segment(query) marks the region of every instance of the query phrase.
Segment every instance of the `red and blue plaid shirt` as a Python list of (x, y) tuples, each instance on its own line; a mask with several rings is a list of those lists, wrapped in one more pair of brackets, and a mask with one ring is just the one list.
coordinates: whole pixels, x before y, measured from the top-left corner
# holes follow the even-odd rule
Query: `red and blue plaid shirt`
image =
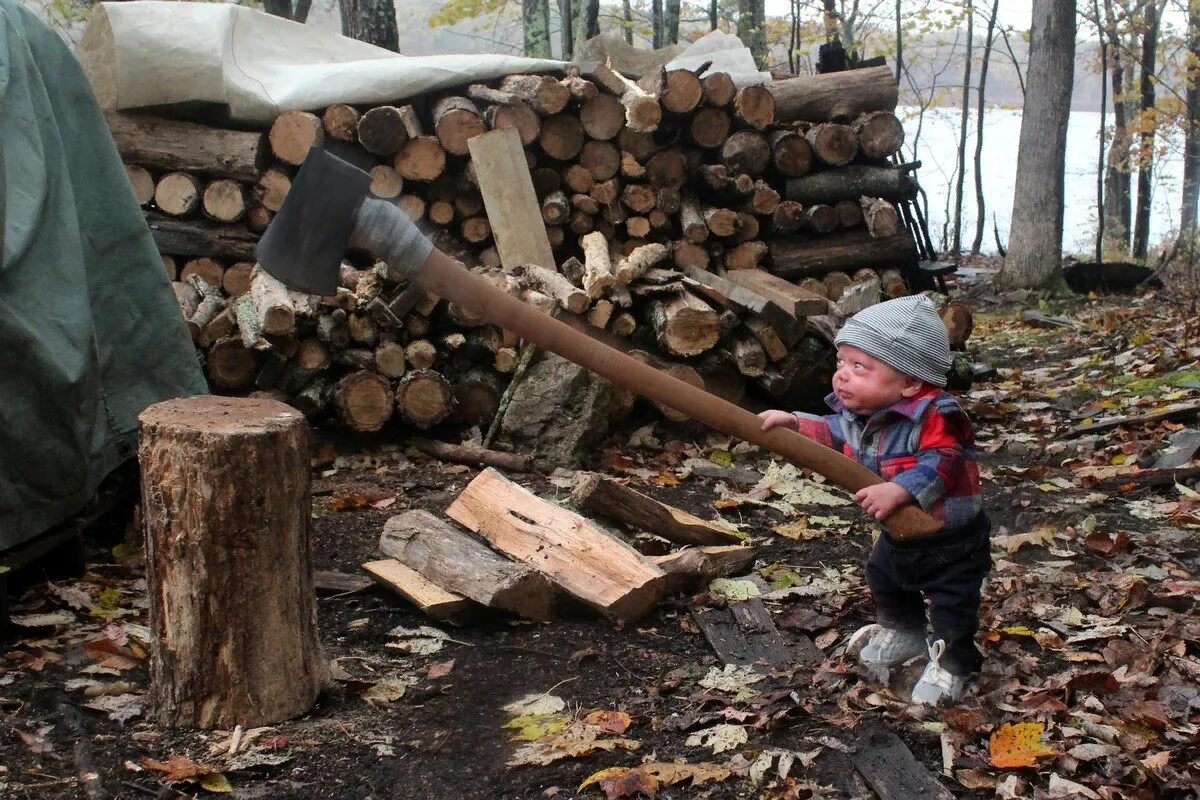
[(799, 432), (811, 439), (842, 452), (885, 479), (901, 486), (911, 494), (921, 508), (942, 521), (947, 531), (971, 522), (981, 510), (980, 481), (971, 422), (955, 398), (940, 388), (928, 386), (912, 398), (906, 398), (866, 418), (850, 411), (831, 393), (825, 400), (835, 413), (821, 416), (796, 412)]

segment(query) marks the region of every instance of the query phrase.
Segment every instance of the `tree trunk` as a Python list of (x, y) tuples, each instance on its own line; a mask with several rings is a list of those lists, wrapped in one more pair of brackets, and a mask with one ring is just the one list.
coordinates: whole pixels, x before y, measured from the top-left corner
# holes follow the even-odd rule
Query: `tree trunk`
[(1190, 6), (1188, 32), (1187, 88), (1186, 88), (1187, 122), (1185, 130), (1184, 161), (1183, 171), (1180, 236), (1185, 246), (1187, 257), (1190, 263), (1194, 257), (1198, 207), (1200, 203), (1200, 5), (1194, 2)]
[(632, 45), (633, 41), (633, 24), (631, 0), (623, 0), (622, 7), (623, 32), (626, 43)]
[(1000, 278), (1009, 285), (1027, 287), (1042, 285), (1061, 270), (1062, 236), (1063, 231), (1065, 147), (1074, 69), (1075, 23), (1075, 4), (1073, 0), (1046, 0), (1034, 5), (1026, 99), (1021, 130), (1009, 251)]
[(983, 187), (983, 176), (982, 161), (984, 130), (984, 114), (986, 106), (986, 86), (990, 57), (994, 40), (995, 25), (999, 8), (999, 0), (993, 0), (993, 5), (989, 15), (980, 70), (977, 109), (974, 167), (976, 190), (976, 230), (971, 250), (971, 254), (980, 254), (985, 227), (986, 208)]
[(338, 0), (341, 11), (342, 32), (344, 36), (362, 41), (399, 53), (399, 42), (396, 12), (394, 0)]
[(652, 41), (651, 45), (653, 49), (658, 49), (664, 46), (664, 27), (663, 0), (651, 0), (651, 15)]
[(529, 57), (537, 57), (548, 58), (552, 57), (550, 44), (549, 23), (543, 0), (522, 0), (522, 16), (524, 35), (524, 54)]
[(585, 13), (584, 17), (585, 33), (585, 39), (589, 39), (594, 37), (600, 35), (599, 14), (599, 0), (583, 0), (585, 3)]
[(310, 514), (308, 427), (300, 413), (274, 401), (198, 396), (155, 404), (140, 415), (139, 455), (147, 555), (151, 629), (151, 684), (158, 722), (171, 726), (208, 728), (259, 727), (307, 713), (330, 676), (318, 635), (308, 527)]
[[(1137, 196), (1133, 241), (1133, 256), (1137, 259), (1145, 259), (1148, 251), (1152, 192), (1155, 128), (1146, 124), (1140, 138), (1140, 145)], [(1141, 109), (1144, 115), (1154, 109), (1155, 101), (1156, 59), (1159, 29), (1157, 0), (1149, 0), (1145, 5), (1145, 16), (1140, 69)]]
[(974, 5), (973, 0), (967, 0), (964, 8), (967, 19), (966, 44), (966, 54), (963, 73), (959, 137), (958, 146), (952, 248), (952, 253), (956, 256), (961, 252), (962, 234), (962, 209), (966, 169), (967, 165), (966, 152), (970, 102), (969, 94), (971, 81), (973, 50), (973, 29)]
[(1128, 104), (1124, 96), (1125, 76), (1125, 53), (1118, 31), (1111, 0), (1105, 0), (1105, 33), (1111, 58), (1111, 95), (1113, 100), (1114, 122), (1105, 171), (1104, 188), (1106, 199), (1104, 212), (1107, 241), (1122, 253), (1128, 253), (1131, 227), (1131, 177), (1129, 167), (1130, 134), (1128, 128)]
[(679, 38), (680, 8), (680, 0), (665, 0), (664, 11), (664, 32), (665, 44), (678, 44)]
[(1095, 260), (1098, 265), (1104, 261), (1105, 225), (1106, 216), (1104, 191), (1105, 175), (1105, 144), (1107, 121), (1108, 56), (1109, 50), (1108, 42), (1099, 8), (1099, 0), (1092, 0), (1093, 12), (1100, 35), (1100, 58), (1101, 62), (1100, 75), (1101, 92), (1099, 129), (1100, 133), (1097, 158), (1096, 200), (1097, 206), (1097, 232), (1095, 240)]
[(738, 18), (737, 25), (739, 38), (750, 50), (757, 64), (761, 69), (767, 66), (768, 53), (766, 35), (764, 5), (764, 0), (738, 0)]

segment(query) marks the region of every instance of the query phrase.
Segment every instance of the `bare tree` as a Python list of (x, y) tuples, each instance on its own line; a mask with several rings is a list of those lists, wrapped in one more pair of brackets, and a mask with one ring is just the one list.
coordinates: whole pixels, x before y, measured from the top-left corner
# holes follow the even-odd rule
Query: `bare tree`
[(526, 56), (551, 58), (549, 19), (548, 11), (543, 0), (522, 0), (522, 17), (524, 29), (524, 48)]
[(1063, 229), (1065, 152), (1074, 68), (1076, 9), (1074, 0), (1041, 0), (1033, 4), (1027, 91), (1023, 110), (1008, 255), (999, 279), (1008, 285), (1030, 287), (1044, 284), (1060, 273)]
[(988, 70), (994, 41), (994, 35), (999, 7), (999, 0), (994, 0), (987, 21), (987, 28), (980, 70), (978, 93), (976, 138), (974, 160), (974, 170), (976, 189), (976, 204), (977, 208), (975, 236), (972, 245), (971, 254), (980, 254), (984, 233), (986, 212), (983, 188), (983, 175), (982, 162), (984, 131), (984, 119)]
[(633, 40), (633, 20), (631, 4), (631, 0), (623, 0), (623, 29), (625, 41), (632, 46)]
[(1098, 265), (1104, 261), (1105, 221), (1105, 197), (1104, 192), (1105, 174), (1105, 142), (1108, 76), (1108, 42), (1099, 8), (1099, 0), (1093, 0), (1093, 11), (1099, 37), (1101, 62), (1100, 77), (1101, 91), (1099, 137), (1099, 144), (1097, 160), (1097, 233), (1095, 241), (1095, 260)]
[(666, 44), (677, 44), (679, 40), (680, 6), (680, 0), (665, 0), (664, 11), (664, 35)]
[(1104, 27), (1109, 51), (1111, 90), (1114, 117), (1113, 132), (1110, 140), (1105, 170), (1104, 191), (1106, 199), (1104, 208), (1106, 236), (1109, 244), (1122, 252), (1128, 252), (1132, 218), (1131, 177), (1129, 162), (1131, 139), (1129, 128), (1129, 105), (1125, 94), (1126, 54), (1112, 0), (1104, 0)]
[[(1152, 175), (1154, 160), (1155, 125), (1146, 124), (1144, 119), (1141, 128), (1137, 193), (1132, 251), (1135, 258), (1145, 259), (1148, 251), (1150, 217), (1152, 196)], [(1141, 111), (1143, 115), (1153, 114), (1155, 105), (1155, 75), (1159, 28), (1159, 14), (1156, 0), (1148, 0), (1145, 5), (1140, 72)]]
[(896, 79), (898, 84), (900, 83), (902, 74), (904, 70), (903, 53), (903, 39), (902, 35), (903, 29), (902, 21), (903, 17), (902, 10), (902, 0), (896, 0), (895, 5), (895, 59)]
[(664, 29), (663, 6), (663, 0), (652, 0), (651, 4), (652, 30), (652, 48), (658, 49), (664, 46)]
[(339, 0), (343, 35), (399, 53), (399, 39), (396, 12), (393, 0)]
[(738, 36), (750, 50), (757, 64), (763, 69), (767, 66), (768, 49), (766, 38), (764, 0), (738, 0)]
[(955, 195), (953, 234), (953, 253), (956, 255), (961, 252), (962, 229), (962, 211), (966, 166), (966, 152), (970, 102), (970, 96), (973, 50), (973, 21), (974, 13), (973, 0), (966, 0), (965, 8), (967, 24), (966, 37), (966, 47), (963, 71), (960, 128)]
[(1190, 0), (1188, 17), (1188, 50), (1186, 66), (1186, 118), (1181, 211), (1180, 238), (1185, 247), (1189, 262), (1193, 261), (1196, 243), (1197, 215), (1200, 208), (1200, 2)]

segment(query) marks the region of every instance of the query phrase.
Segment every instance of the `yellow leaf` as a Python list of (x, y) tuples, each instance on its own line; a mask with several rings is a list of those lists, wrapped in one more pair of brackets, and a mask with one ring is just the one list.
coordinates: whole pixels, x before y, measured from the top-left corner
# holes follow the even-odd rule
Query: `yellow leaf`
[(1020, 625), (1002, 627), (1002, 632), (1012, 636), (1019, 636), (1034, 637), (1036, 632), (1026, 626)]
[(586, 724), (593, 726), (606, 733), (620, 734), (628, 730), (632, 722), (630, 715), (626, 712), (605, 710), (595, 710), (588, 713), (583, 719)]
[(677, 476), (669, 470), (665, 470), (650, 478), (649, 482), (658, 486), (677, 486), (680, 482)]
[(598, 784), (600, 781), (612, 778), (619, 778), (624, 776), (631, 772), (631, 768), (623, 767), (610, 767), (600, 770), (587, 777), (579, 786), (579, 791), (591, 785)]
[(221, 773), (210, 773), (202, 778), (200, 782), (201, 787), (209, 792), (218, 793), (231, 793), (233, 789), (228, 779)]
[[(772, 531), (778, 535), (797, 540), (803, 540), (813, 537), (808, 528), (807, 519), (801, 518), (793, 522), (775, 526)], [(823, 534), (823, 532), (816, 532), (818, 536)]]
[(733, 464), (733, 460), (731, 454), (727, 451), (723, 449), (714, 449), (708, 457), (711, 462), (725, 468), (730, 468)]
[(559, 732), (566, 728), (571, 722), (571, 716), (563, 713), (535, 714), (515, 717), (502, 727), (514, 730), (510, 737), (511, 741), (534, 741)]
[(1035, 767), (1039, 758), (1058, 756), (1057, 751), (1040, 741), (1046, 727), (1041, 723), (1033, 722), (1015, 723), (1006, 723), (996, 730), (990, 738), (990, 758), (993, 766), (1001, 768), (1014, 768)]

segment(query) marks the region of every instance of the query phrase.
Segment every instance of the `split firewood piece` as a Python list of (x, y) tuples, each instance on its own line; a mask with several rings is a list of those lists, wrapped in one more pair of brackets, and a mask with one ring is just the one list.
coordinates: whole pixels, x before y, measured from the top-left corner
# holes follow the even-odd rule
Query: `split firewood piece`
[(186, 282), (194, 276), (199, 277), (210, 286), (218, 288), (222, 286), (225, 268), (220, 262), (208, 257), (201, 257), (192, 259), (184, 263), (179, 272), (179, 281)]
[(741, 575), (752, 566), (757, 554), (757, 548), (743, 545), (731, 544), (687, 547), (665, 555), (648, 557), (668, 575), (668, 593), (686, 592), (707, 584), (715, 578)]
[(592, 232), (584, 236), (581, 243), (585, 258), (585, 270), (583, 278), (583, 287), (590, 298), (597, 299), (603, 294), (604, 290), (615, 283), (609, 250), (608, 241), (602, 233)]
[(125, 169), (136, 200), (139, 205), (146, 205), (154, 198), (155, 182), (150, 172), (142, 166), (134, 164), (125, 164)]
[(721, 160), (733, 174), (760, 175), (771, 161), (772, 153), (771, 147), (764, 135), (755, 131), (742, 130), (735, 133), (725, 140), (721, 149)]
[(779, 334), (765, 319), (755, 317), (744, 320), (744, 325), (750, 330), (761, 345), (771, 361), (780, 361), (788, 355), (789, 349)]
[(769, 87), (758, 85), (751, 85), (743, 87), (737, 91), (734, 101), (734, 111), (736, 117), (757, 130), (764, 130), (775, 121), (775, 99)]
[(349, 374), (338, 382), (334, 390), (334, 396), (340, 419), (350, 428), (361, 433), (373, 433), (379, 431), (393, 415), (394, 403), (390, 384), (387, 378), (373, 371), (360, 370)]
[(774, 302), (789, 314), (795, 317), (805, 317), (829, 313), (829, 303), (823, 293), (819, 295), (806, 291), (784, 279), (761, 269), (731, 271), (725, 276), (728, 280)]
[(737, 89), (730, 75), (724, 72), (712, 72), (705, 75), (701, 80), (703, 92), (703, 101), (706, 106), (724, 108), (734, 101)]
[(197, 276), (193, 276), (185, 280), (197, 291), (200, 297), (195, 310), (187, 320), (189, 331), (194, 341), (199, 341), (201, 331), (206, 326), (226, 307), (226, 302), (221, 292), (219, 279), (214, 285)]
[(268, 138), (272, 152), (279, 160), (292, 165), (301, 165), (311, 148), (322, 144), (325, 136), (325, 130), (321, 119), (314, 114), (302, 111), (289, 111), (283, 113), (276, 118), (269, 131)]
[(608, 141), (614, 139), (625, 124), (625, 110), (618, 98), (608, 94), (597, 94), (594, 98), (582, 104), (579, 113), (579, 117), (584, 130), (588, 136), (595, 140)]
[(706, 303), (688, 292), (684, 291), (671, 298), (653, 301), (650, 306), (649, 318), (659, 344), (669, 354), (682, 357), (698, 355), (714, 347), (721, 336), (721, 316)]
[(662, 108), (658, 98), (627, 79), (608, 65), (597, 65), (594, 71), (594, 76), (601, 87), (619, 97), (625, 109), (625, 118), (627, 127), (636, 133), (651, 133), (657, 129), (662, 119)]
[(693, 71), (680, 69), (668, 70), (661, 66), (644, 76), (638, 81), (638, 85), (649, 93), (657, 96), (662, 109), (673, 114), (687, 114), (698, 107), (703, 97), (703, 85)]
[(728, 544), (741, 542), (741, 537), (685, 511), (659, 501), (605, 476), (595, 473), (582, 472), (577, 475), (571, 494), (572, 503), (584, 511), (605, 516), (679, 544)]
[(812, 125), (806, 133), (806, 137), (816, 157), (824, 164), (834, 167), (844, 166), (853, 160), (858, 151), (858, 139), (851, 126), (833, 123)]
[(203, 185), (199, 179), (189, 173), (181, 172), (172, 172), (163, 176), (155, 186), (154, 201), (157, 207), (164, 213), (179, 217), (189, 215), (198, 209), (200, 205)]
[(764, 349), (757, 339), (747, 332), (735, 331), (731, 336), (731, 340), (728, 346), (728, 351), (736, 366), (738, 373), (747, 377), (758, 377), (764, 374), (768, 364), (767, 356)]
[(447, 96), (438, 101), (434, 106), (432, 112), (437, 139), (446, 152), (456, 155), (466, 155), (470, 152), (467, 143), (472, 137), (485, 133), (486, 129), (479, 111), (472, 101), (467, 98), (458, 96)]
[(284, 285), (260, 267), (256, 267), (252, 272), (249, 296), (255, 309), (260, 330), (265, 334), (283, 336), (290, 335), (295, 332), (295, 308), (287, 289)]
[(847, 273), (839, 271), (833, 271), (823, 276), (822, 281), (826, 288), (827, 295), (831, 301), (836, 302), (840, 300), (844, 292), (853, 282)]
[(357, 140), (357, 129), (361, 114), (353, 106), (345, 104), (335, 104), (326, 108), (322, 118), (325, 133), (332, 138), (344, 141), (353, 142)]
[[(401, 416), (410, 423), (422, 429), (428, 428), (446, 419), (454, 409), (454, 396), (450, 385), (440, 373), (428, 368), (408, 372), (399, 380), (395, 395), (395, 404)], [(412, 352), (407, 353), (412, 364)]]
[(695, 199), (686, 196), (681, 200), (680, 213), (680, 224), (683, 236), (686, 241), (695, 244), (702, 244), (708, 237), (709, 230), (700, 208)]
[(365, 562), (363, 567), (377, 582), (393, 590), (411, 602), (423, 613), (433, 619), (453, 625), (461, 625), (469, 620), (475, 607), (471, 600), (446, 590), (421, 575), (394, 558)]
[(900, 218), (896, 207), (886, 199), (862, 197), (861, 202), (862, 217), (870, 234), (873, 238), (882, 238), (896, 235), (900, 230)]
[(560, 83), (568, 88), (573, 98), (581, 103), (583, 103), (595, 98), (599, 93), (599, 89), (593, 82), (581, 77), (577, 75), (569, 75), (561, 79)]
[(749, 205), (749, 209), (755, 214), (766, 217), (773, 215), (782, 201), (779, 192), (764, 181), (760, 179), (755, 181)]
[(526, 265), (513, 272), (532, 287), (553, 298), (561, 307), (574, 314), (582, 314), (591, 303), (591, 298), (587, 292), (571, 283), (564, 275), (547, 268), (534, 265)]
[(742, 242), (725, 254), (725, 268), (731, 272), (752, 269), (756, 269), (769, 253), (769, 246), (760, 240)]
[(880, 271), (880, 278), (883, 292), (885, 296), (892, 299), (904, 296), (908, 294), (908, 288), (907, 283), (898, 269), (885, 269)]
[(402, 147), (409, 137), (399, 108), (385, 105), (369, 109), (360, 119), (357, 126), (357, 137), (359, 142), (366, 151), (374, 155), (386, 158), (392, 156)]
[(793, 341), (800, 335), (802, 326), (795, 315), (763, 295), (732, 280), (733, 271), (721, 276), (694, 268), (684, 269), (686, 277), (685, 284), (724, 308), (732, 309), (743, 315), (751, 315), (761, 317), (774, 327), (786, 341)]
[(587, 138), (582, 124), (577, 116), (570, 114), (558, 114), (543, 120), (538, 139), (539, 146), (548, 156), (559, 161), (567, 162), (579, 156)]
[(499, 86), (500, 90), (519, 98), (543, 116), (551, 116), (562, 112), (571, 98), (570, 90), (553, 77), (544, 75), (510, 75), (504, 77)]
[(669, 249), (665, 244), (652, 243), (637, 247), (627, 256), (619, 261), (615, 269), (615, 277), (617, 282), (623, 284), (629, 284), (645, 273), (649, 269), (656, 266), (668, 256)]
[(211, 219), (225, 223), (232, 223), (242, 218), (248, 210), (248, 196), (242, 184), (236, 181), (225, 179), (212, 180), (205, 188), (202, 197), (202, 208), (205, 215)]
[(484, 109), (484, 120), (488, 128), (493, 130), (511, 128), (516, 130), (521, 140), (522, 145), (527, 146), (536, 141), (541, 129), (541, 119), (537, 112), (523, 102), (519, 102), (509, 105), (491, 105)]
[(904, 127), (895, 114), (889, 111), (878, 111), (861, 115), (852, 123), (852, 127), (859, 141), (859, 147), (863, 154), (869, 158), (884, 159), (889, 158), (900, 150), (905, 140)]
[(587, 317), (588, 323), (592, 326), (603, 330), (607, 327), (615, 311), (615, 304), (610, 300), (606, 298), (602, 298), (597, 300), (589, 311)]
[(624, 622), (635, 620), (652, 610), (662, 596), (665, 574), (647, 561), (629, 545), (575, 513), (543, 500), (489, 468), (485, 470), (468, 485), (446, 512), (451, 518), (485, 538), (496, 549), (539, 570), (558, 586), (611, 619)]
[(843, 292), (836, 305), (843, 316), (849, 317), (870, 306), (879, 303), (881, 299), (881, 285), (878, 274), (872, 270), (863, 268), (852, 277), (852, 283)]
[(444, 589), (488, 607), (510, 612), (523, 618), (541, 622), (549, 621), (553, 615), (555, 588), (546, 576), (531, 567), (507, 560), (466, 532), (424, 510), (412, 510), (390, 518), (386, 523), (379, 542), (380, 550)]
[(225, 304), (222, 309), (203, 326), (196, 341), (201, 347), (207, 350), (217, 341), (232, 335), (235, 331), (237, 322), (233, 306)]

